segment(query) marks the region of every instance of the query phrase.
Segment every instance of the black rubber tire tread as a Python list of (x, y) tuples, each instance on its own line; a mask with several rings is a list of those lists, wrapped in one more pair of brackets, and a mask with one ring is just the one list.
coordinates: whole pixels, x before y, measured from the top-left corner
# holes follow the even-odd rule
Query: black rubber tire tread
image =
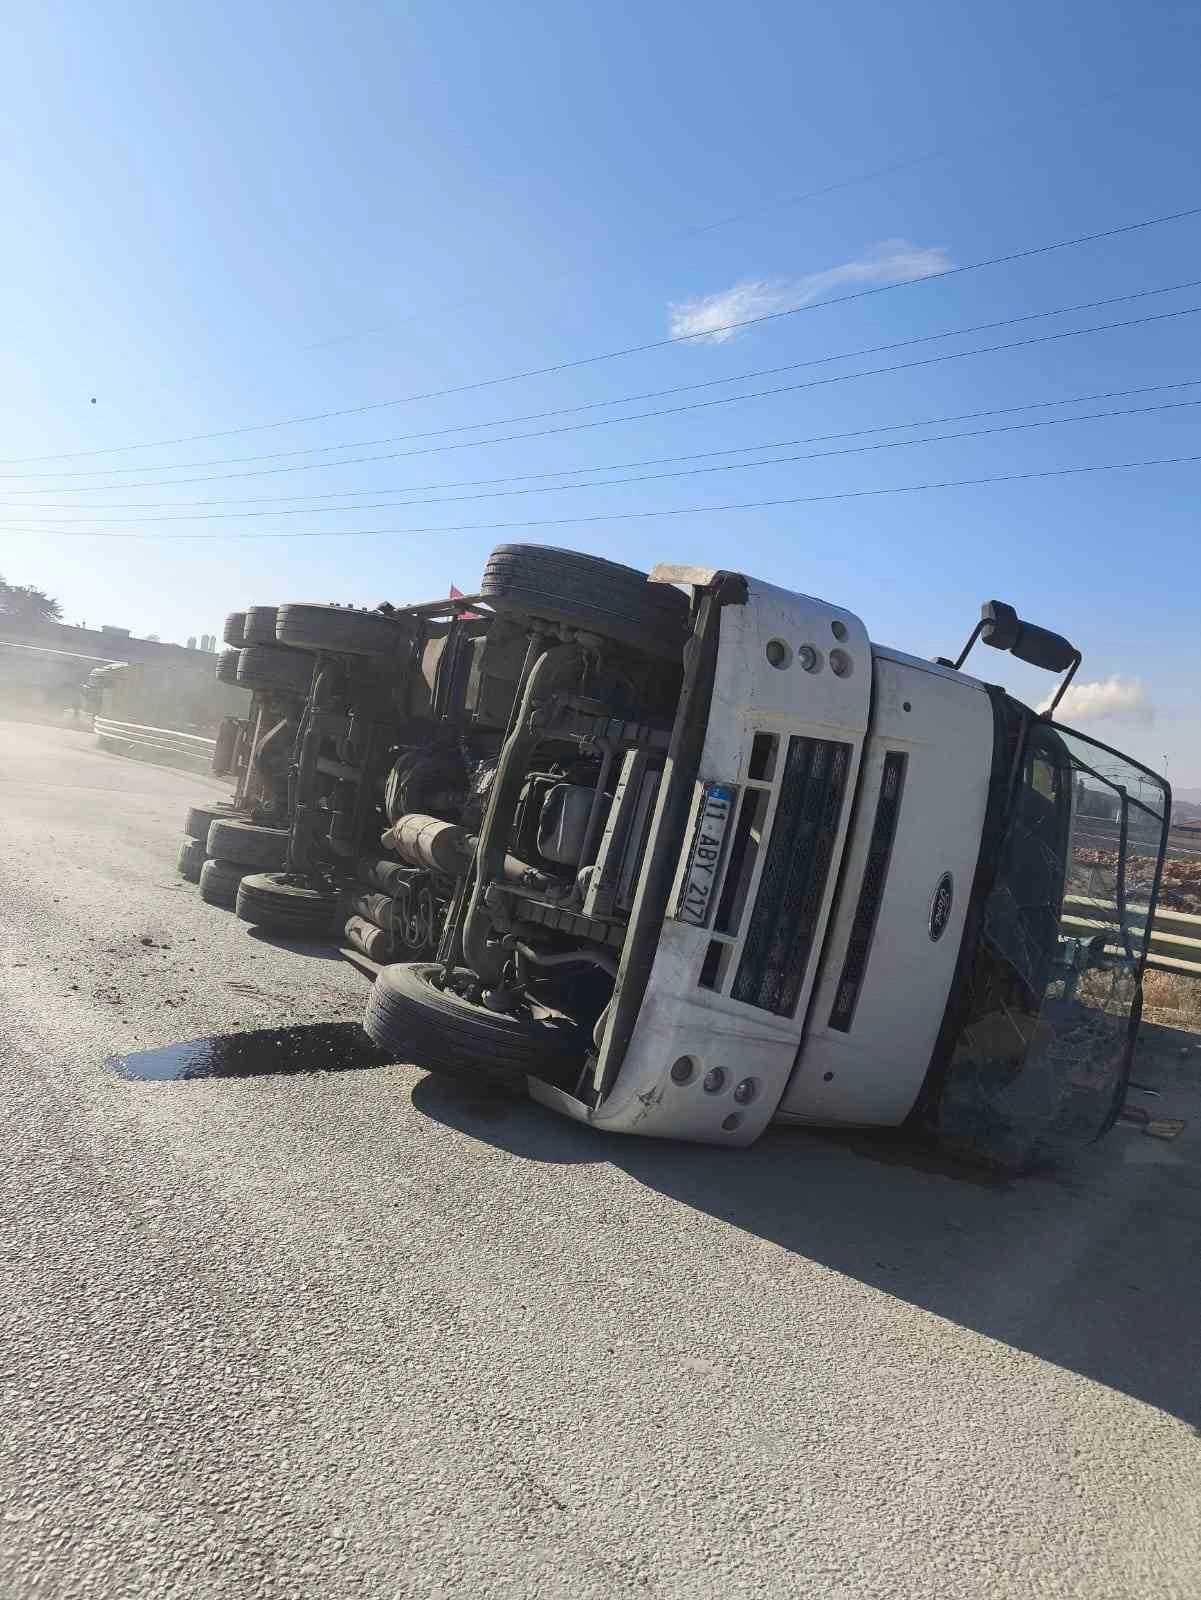
[(241, 882), (247, 869), (244, 865), (210, 858), (204, 862), (199, 879), (200, 896), (206, 903), (229, 909), (234, 907)]
[(237, 673), (240, 657), (242, 652), (240, 648), (227, 648), (222, 650), (217, 659), (215, 675), (218, 681), (231, 685), (236, 685), (238, 681)]
[(256, 644), (245, 648), (238, 653), (236, 680), (240, 687), (307, 698), (312, 682), (314, 664), (311, 656), (276, 644)]
[(236, 906), (237, 914), (244, 921), (288, 937), (317, 940), (335, 937), (340, 932), (337, 918), (338, 896), (333, 892), (314, 888), (296, 877), (273, 872), (246, 875), (239, 887)]
[(213, 822), (218, 820), (225, 821), (234, 820), (238, 814), (230, 802), (217, 804), (192, 806), (188, 810), (185, 821), (185, 836), (203, 842), (207, 840), (209, 830)]
[(279, 606), (276, 633), (277, 641), (292, 648), (336, 654), (346, 654), (392, 658), (405, 655), (415, 640), (415, 629), (410, 619), (370, 611), (312, 603), (290, 603)]
[(206, 846), (208, 855), (228, 862), (241, 864), (245, 869), (269, 870), (281, 867), (285, 860), (290, 830), (257, 825), (247, 821), (218, 819), (211, 824), (207, 837)]
[(244, 631), (246, 618), (246, 614), (243, 610), (228, 614), (225, 620), (222, 637), (225, 644), (236, 649), (242, 648), (246, 643)]
[(244, 646), (276, 643), (276, 631), (278, 608), (274, 606), (256, 606), (246, 609), (244, 626)]
[(207, 858), (204, 841), (189, 837), (184, 839), (179, 847), (177, 858), (177, 872), (189, 882), (198, 884), (203, 866)]
[(659, 656), (679, 658), (689, 625), (689, 602), (683, 592), (669, 585), (650, 584), (644, 572), (579, 552), (527, 544), (503, 544), (494, 548), (488, 557), (479, 592), (494, 608), (524, 612), (554, 622), (568, 623)]
[(451, 990), (438, 990), (431, 981), (444, 971), (438, 963), (403, 963), (385, 967), (374, 982), (362, 1026), (374, 1041), (423, 1069), (463, 1078), (514, 1080), (577, 1062), (582, 1068), (588, 1044), (587, 1035), (573, 1024), (540, 1022), (526, 1015), (495, 1013), (466, 1001)]

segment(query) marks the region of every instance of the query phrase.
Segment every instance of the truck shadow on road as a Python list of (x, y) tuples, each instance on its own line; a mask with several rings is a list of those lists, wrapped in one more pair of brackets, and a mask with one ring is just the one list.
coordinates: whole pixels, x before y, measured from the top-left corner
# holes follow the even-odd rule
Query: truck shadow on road
[(247, 936), (252, 940), (275, 949), (297, 954), (317, 961), (343, 963), (343, 958), (337, 948), (309, 939), (295, 939), (279, 933), (251, 926), (246, 929)]
[(1164, 1147), (1121, 1124), (1104, 1142), (1061, 1171), (1028, 1178), (996, 1179), (934, 1159), (892, 1135), (837, 1136), (779, 1127), (748, 1150), (728, 1151), (597, 1133), (531, 1103), (493, 1102), (429, 1077), (414, 1087), (413, 1102), (420, 1111), (526, 1160), (550, 1163), (612, 1163), (646, 1188), (975, 1331), (1112, 1387), (1198, 1426), (1201, 1407), (1201, 1133)]

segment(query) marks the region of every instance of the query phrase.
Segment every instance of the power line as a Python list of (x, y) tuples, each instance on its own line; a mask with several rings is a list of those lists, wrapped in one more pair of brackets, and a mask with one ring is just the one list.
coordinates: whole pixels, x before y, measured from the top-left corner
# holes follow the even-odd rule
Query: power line
[[(392, 501), (363, 506), (324, 508), (327, 512), (356, 512), (366, 509), (389, 509), (598, 488), (742, 470), (897, 449), (1098, 420), (1150, 414), (1196, 407), (1201, 400), (1181, 400), (1149, 406), (1117, 409), (1074, 416), (1004, 424), (961, 432), (874, 443), (744, 462), (731, 462), (587, 482), (502, 489), (408, 501)], [(68, 521), (22, 520), (21, 528), (55, 530), (76, 527), (84, 520), (93, 525), (115, 521), (125, 525), (131, 522), (163, 523), (184, 520), (244, 520), (261, 517), (314, 514), (310, 506), (286, 509), (245, 512), (196, 512), (177, 515), (106, 519), (90, 517)]]
[(266, 539), (363, 538), (524, 529), (625, 521), (851, 500), (963, 487), (982, 486), (1201, 462), (1201, 454), (1179, 456), (1097, 464), (982, 477), (934, 481), (886, 488), (853, 490), (773, 499), (613, 513), (589, 514), (564, 518), (413, 527), (349, 530), (312, 530), (243, 534), (182, 534), (165, 537), (157, 534), (97, 533), (92, 531), (44, 530), (46, 536), (137, 540), (170, 543), (193, 541), (244, 541)]
[[(0, 474), (0, 479), (25, 480), (44, 478), (94, 477), (103, 473), (123, 476), (148, 470), (182, 471), (194, 467), (236, 465), (293, 459), (299, 456), (328, 455), (337, 451), (420, 440), (583, 413), (608, 407), (674, 396), (886, 352), (927, 343), (1170, 294), (1201, 285), (1201, 278), (1033, 312), (1020, 314), (842, 352), (706, 380), (602, 400), (392, 436), (232, 458), (212, 458), (148, 468), (142, 466), (83, 469), (51, 473)], [(79, 491), (101, 491), (122, 485), (85, 485)], [(336, 466), (358, 462), (329, 462), (316, 465)], [(473, 444), (485, 444), (502, 440), (473, 440)], [(164, 485), (189, 480), (161, 480)], [(12, 493), (39, 492), (11, 490)]]
[[(688, 225), (660, 236), (658, 243), (668, 244), (713, 231), (787, 205), (796, 205), (945, 158), (951, 151), (935, 148), (921, 155), (893, 162), (796, 194), (779, 196), (749, 210), (702, 224)], [(427, 319), (429, 315), (453, 310), (476, 303), (488, 296), (476, 293), (441, 302), (426, 312), (418, 312), (359, 331), (337, 335), (301, 346), (304, 350), (318, 350), (353, 342)], [(580, 267), (572, 266), (541, 279), (544, 286), (569, 280), (579, 274)], [(1115, 96), (1104, 96), (1100, 104)]]
[(683, 343), (840, 304), (846, 304), (887, 293), (916, 282), (928, 282), (962, 276), (987, 268), (1029, 259), (1125, 235), (1201, 215), (1201, 205), (1166, 214), (951, 267), (914, 279), (863, 288), (821, 301), (765, 313), (683, 335), (654, 340), (487, 379), (411, 394), (390, 400), (234, 428), (80, 452), (66, 452), (0, 461), (0, 465), (19, 465), (38, 461), (76, 459), (227, 437), (365, 413), (404, 404), (440, 398), (557, 373)]
[[(667, 244), (713, 232), (723, 227), (748, 221), (785, 206), (795, 206), (947, 158), (962, 151), (965, 142), (959, 142), (954, 146), (939, 146), (917, 155), (896, 160), (797, 193), (779, 194), (746, 209), (705, 223), (686, 225), (659, 235), (655, 243)], [(354, 332), (337, 335), (300, 347), (306, 349), (320, 349), (351, 342), (424, 320), (431, 314), (453, 310), (488, 298), (486, 294), (473, 293), (434, 305), (428, 312), (419, 312)], [(1025, 116), (1018, 120), (966, 138), (966, 145), (992, 143), (1002, 134), (1027, 126)], [(1121, 97), (1121, 90), (1114, 90), (1075, 110), (1093, 111)], [(580, 274), (579, 266), (572, 266), (542, 279), (544, 286), (570, 279)]]
[[(1064, 397), (1051, 398), (1004, 407), (988, 408), (934, 417), (906, 419), (899, 422), (792, 439), (767, 441), (743, 446), (532, 473), (365, 490), (333, 492), (314, 496), (279, 496), (181, 501), (106, 503), (99, 510), (177, 509), (215, 505), (279, 504), (296, 499), (320, 500), (356, 498), (371, 494), (422, 494), (444, 489), (485, 487), (683, 462), (845, 439), (1035, 410), (1172, 391), (1197, 386), (1200, 378)], [(0, 509), (64, 509), (55, 503), (0, 501)], [(300, 511), (318, 511), (327, 508), (309, 504)], [(353, 506), (328, 508), (334, 510), (367, 509)]]
[[(938, 355), (746, 393), (625, 415), (479, 440), (463, 441), (329, 463), (313, 463), (241, 472), (204, 475), (192, 478), (141, 481), (128, 488), (172, 487), (334, 468), (546, 437), (672, 415), (926, 367), (976, 356), (1041, 345), (1089, 334), (1157, 323), (1201, 312), (1200, 305), (1113, 322)], [(65, 486), (57, 493), (85, 493), (118, 487), (112, 484), (74, 487)], [(15, 494), (46, 492), (42, 490), (9, 490)]]

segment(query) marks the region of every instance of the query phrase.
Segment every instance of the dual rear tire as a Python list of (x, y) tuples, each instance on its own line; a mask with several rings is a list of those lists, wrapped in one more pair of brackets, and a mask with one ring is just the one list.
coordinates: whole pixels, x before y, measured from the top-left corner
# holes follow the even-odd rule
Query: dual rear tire
[(338, 897), (334, 892), (315, 887), (298, 875), (275, 872), (258, 872), (243, 877), (238, 887), (236, 906), (237, 915), (244, 921), (290, 938), (308, 940), (320, 940), (334, 937), (337, 930)]
[(179, 847), (177, 858), (177, 872), (190, 883), (198, 883), (207, 857), (204, 841), (186, 836)]
[(263, 691), (303, 699), (309, 694), (315, 664), (311, 654), (272, 643), (255, 643), (237, 652), (235, 679), (238, 686), (251, 691)]
[(240, 864), (210, 858), (204, 862), (198, 879), (201, 898), (208, 904), (228, 909), (234, 908), (240, 882), (248, 869)]
[(238, 815), (232, 803), (228, 802), (219, 802), (213, 805), (200, 805), (190, 807), (186, 813), (184, 833), (186, 837), (200, 841), (204, 843), (207, 839), (210, 828), (215, 821), (227, 821), (235, 819)]
[(207, 854), (211, 857), (241, 864), (247, 871), (281, 868), (285, 861), (289, 837), (289, 829), (257, 825), (245, 820), (217, 818), (211, 822), (206, 836)]
[(519, 612), (554, 623), (581, 628), (634, 647), (650, 655), (679, 660), (688, 631), (690, 610), (686, 594), (670, 585), (649, 583), (647, 573), (580, 552), (523, 544), (501, 544), (491, 551), (486, 564), (479, 594), (498, 611)]
[(404, 656), (413, 646), (416, 636), (412, 623), (406, 617), (347, 607), (301, 603), (287, 603), (278, 608), (275, 638), (279, 643), (295, 650), (370, 657), (397, 658)]

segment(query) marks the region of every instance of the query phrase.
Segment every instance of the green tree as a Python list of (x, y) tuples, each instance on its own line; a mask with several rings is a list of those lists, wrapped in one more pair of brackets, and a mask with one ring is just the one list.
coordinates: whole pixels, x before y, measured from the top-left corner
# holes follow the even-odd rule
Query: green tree
[(60, 603), (40, 589), (30, 585), (10, 585), (0, 577), (0, 616), (17, 622), (48, 621), (61, 621), (62, 611)]

